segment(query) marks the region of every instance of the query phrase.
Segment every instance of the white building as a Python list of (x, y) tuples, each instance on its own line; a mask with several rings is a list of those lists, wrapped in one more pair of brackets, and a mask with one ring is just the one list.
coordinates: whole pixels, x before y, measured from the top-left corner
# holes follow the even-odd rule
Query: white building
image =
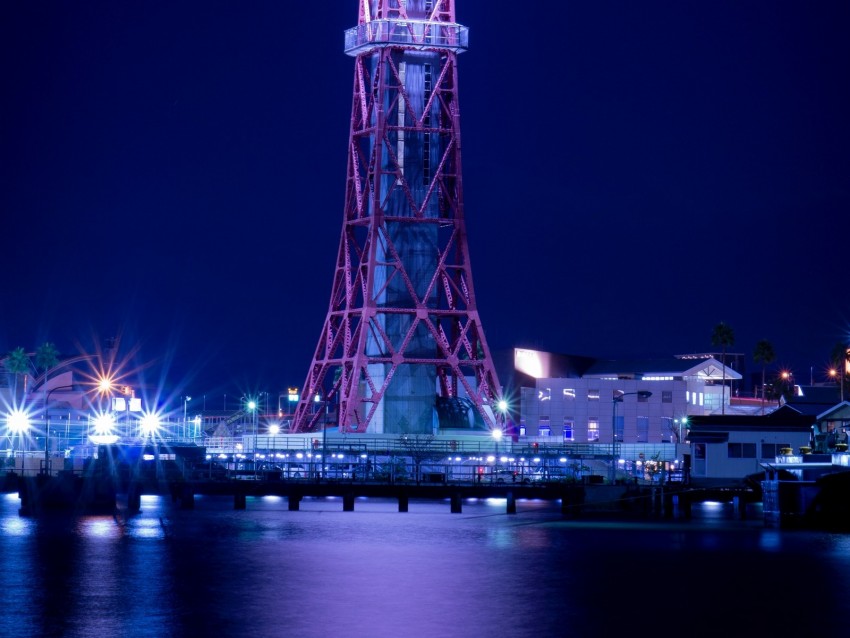
[(741, 375), (713, 358), (696, 359), (675, 357), (661, 360), (621, 361), (598, 361), (524, 349), (514, 349), (515, 369), (528, 379), (521, 389), (520, 434), (533, 437), (546, 437), (571, 442), (675, 443), (684, 441), (687, 417), (723, 411), (730, 401), (730, 387), (722, 383), (741, 379)]

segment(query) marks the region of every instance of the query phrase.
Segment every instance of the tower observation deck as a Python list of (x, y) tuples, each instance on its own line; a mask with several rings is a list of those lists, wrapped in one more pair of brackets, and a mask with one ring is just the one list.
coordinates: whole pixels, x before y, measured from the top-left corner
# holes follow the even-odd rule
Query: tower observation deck
[(358, 25), (345, 33), (345, 52), (354, 58), (354, 80), (343, 225), (328, 312), (293, 420), (293, 432), (310, 432), (325, 426), (330, 413), (345, 433), (428, 434), (449, 430), (486, 430), (499, 426), (493, 409), (502, 392), (477, 311), (466, 235), (461, 174), (461, 146), (456, 55), (468, 48), (468, 29), (455, 21), (455, 0), (360, 0)]

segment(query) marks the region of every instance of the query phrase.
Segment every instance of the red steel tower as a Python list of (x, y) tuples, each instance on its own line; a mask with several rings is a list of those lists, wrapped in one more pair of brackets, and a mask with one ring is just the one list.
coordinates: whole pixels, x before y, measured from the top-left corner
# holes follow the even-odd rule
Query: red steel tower
[(449, 429), (489, 429), (495, 426), (494, 406), (501, 390), (480, 321), (474, 293), (464, 218), (461, 170), (461, 139), (459, 125), (457, 55), (468, 47), (468, 29), (455, 22), (455, 0), (360, 0), (359, 24), (345, 33), (345, 52), (355, 58), (354, 82), (343, 227), (328, 312), (294, 417), (292, 432), (315, 431), (333, 410), (341, 432), (427, 434)]

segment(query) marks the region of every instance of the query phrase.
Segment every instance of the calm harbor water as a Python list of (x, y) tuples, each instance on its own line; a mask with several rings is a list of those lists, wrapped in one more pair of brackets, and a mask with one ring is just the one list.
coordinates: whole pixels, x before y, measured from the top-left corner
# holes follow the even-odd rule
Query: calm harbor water
[(289, 512), (285, 498), (249, 498), (246, 511), (233, 511), (231, 498), (197, 497), (195, 511), (177, 510), (166, 497), (144, 497), (140, 515), (19, 518), (17, 495), (0, 495), (0, 635), (4, 638), (64, 636), (224, 636), (361, 637), (437, 636), (512, 637), (648, 635), (744, 635), (807, 636), (819, 631), (845, 636), (850, 592), (850, 535), (764, 529), (760, 520), (734, 521), (721, 505), (709, 505), (685, 523), (562, 521), (557, 503), (519, 501), (517, 515), (504, 515), (504, 501), (465, 502), (462, 514), (450, 514), (448, 503), (411, 501), (409, 513), (398, 513), (395, 500), (357, 500), (355, 512), (343, 512), (340, 499), (305, 499), (299, 512)]

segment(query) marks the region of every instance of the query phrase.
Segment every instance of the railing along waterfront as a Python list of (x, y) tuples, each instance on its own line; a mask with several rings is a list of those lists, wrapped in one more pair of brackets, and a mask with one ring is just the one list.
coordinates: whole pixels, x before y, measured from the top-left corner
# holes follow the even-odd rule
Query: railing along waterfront
[[(497, 443), (489, 437), (471, 436), (452, 438), (441, 437), (430, 440), (421, 436), (350, 436), (310, 434), (300, 435), (289, 434), (284, 435), (247, 435), (239, 437), (207, 437), (197, 442), (211, 454), (252, 453), (256, 451), (317, 451), (322, 449), (339, 452), (386, 453), (409, 453), (414, 449), (429, 453), (443, 453), (447, 455), (546, 456), (565, 456), (571, 458), (611, 458), (611, 443), (547, 442), (546, 437), (522, 438), (517, 441), (502, 440)], [(651, 459), (661, 461), (671, 461), (677, 459), (677, 446), (672, 443), (617, 443), (617, 457), (627, 460)]]

